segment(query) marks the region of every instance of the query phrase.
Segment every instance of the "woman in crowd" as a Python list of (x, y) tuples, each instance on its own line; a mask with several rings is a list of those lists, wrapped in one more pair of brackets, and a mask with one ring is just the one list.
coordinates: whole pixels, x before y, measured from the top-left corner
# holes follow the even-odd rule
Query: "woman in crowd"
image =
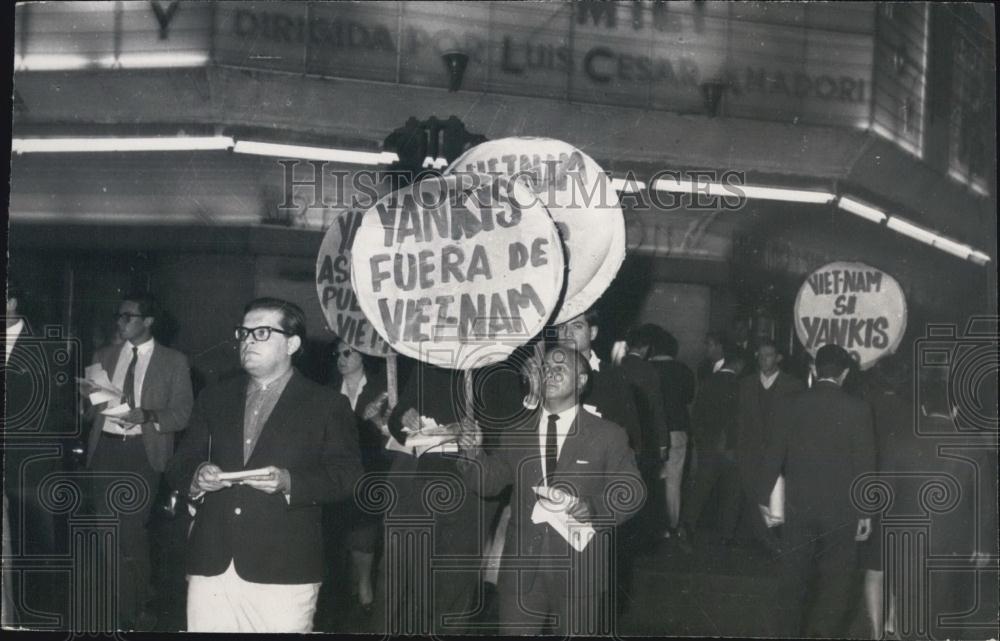
[[(334, 345), (335, 372), (333, 377), (333, 384), (349, 401), (357, 417), (362, 463), (366, 473), (386, 471), (389, 466), (385, 444), (388, 434), (385, 417), (387, 399), (385, 371), (378, 364), (377, 359), (366, 357), (339, 339)], [(378, 516), (365, 513), (351, 501), (350, 519), (346, 542), (350, 554), (351, 592), (358, 604), (366, 613), (371, 611), (374, 595), (372, 576), (373, 561), (381, 536), (381, 522)]]

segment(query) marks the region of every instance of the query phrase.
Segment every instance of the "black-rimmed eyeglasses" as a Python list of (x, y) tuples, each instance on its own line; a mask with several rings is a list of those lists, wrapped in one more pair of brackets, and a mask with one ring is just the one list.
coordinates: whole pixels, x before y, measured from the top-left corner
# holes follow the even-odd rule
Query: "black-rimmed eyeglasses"
[(241, 326), (237, 326), (234, 330), (234, 336), (236, 340), (242, 342), (248, 337), (252, 335), (253, 339), (258, 342), (264, 342), (268, 340), (273, 332), (288, 336), (292, 333), (276, 328), (267, 326), (262, 326), (250, 328)]

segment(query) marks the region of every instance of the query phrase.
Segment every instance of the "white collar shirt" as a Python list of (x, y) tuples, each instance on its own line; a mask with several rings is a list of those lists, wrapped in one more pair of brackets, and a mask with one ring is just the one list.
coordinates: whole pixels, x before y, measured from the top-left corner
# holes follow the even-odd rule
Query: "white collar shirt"
[(347, 397), (353, 410), (357, 411), (357, 402), (367, 382), (366, 376), (363, 373), (353, 394), (350, 393), (346, 378), (342, 383), (340, 390), (341, 394)]
[[(571, 428), (578, 414), (578, 405), (573, 406), (558, 413), (558, 419), (556, 423), (557, 443), (557, 460), (558, 460), (562, 447)], [(552, 414), (543, 408), (540, 416), (539, 431), (539, 444), (542, 464), (543, 478), (547, 475), (545, 458), (546, 440), (546, 430), (549, 417)]]
[(721, 370), (725, 362), (725, 359), (720, 359), (713, 364), (712, 372), (715, 373)]
[(780, 372), (781, 371), (776, 370), (773, 374), (769, 375), (765, 375), (762, 371), (760, 374), (760, 381), (765, 390), (769, 390), (772, 386), (776, 380)]
[[(123, 342), (114, 370), (114, 374), (112, 378), (112, 384), (120, 390), (124, 389), (125, 378), (133, 353), (133, 346), (137, 351), (137, 359), (134, 374), (134, 395), (136, 408), (142, 407), (141, 399), (144, 380), (155, 346), (155, 339), (150, 339), (138, 345), (133, 345), (130, 341)], [(102, 431), (118, 435), (122, 435), (126, 433), (119, 424), (105, 419)]]
[(16, 342), (23, 330), (24, 326), (24, 319), (19, 319), (10, 327), (6, 328), (5, 357), (5, 365), (9, 360)]

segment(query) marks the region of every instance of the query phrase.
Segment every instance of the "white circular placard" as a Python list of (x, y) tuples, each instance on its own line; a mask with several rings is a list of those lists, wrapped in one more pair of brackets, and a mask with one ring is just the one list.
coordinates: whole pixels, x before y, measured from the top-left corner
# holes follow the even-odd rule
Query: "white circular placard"
[(365, 213), (352, 248), (352, 279), (362, 311), (382, 337), (399, 353), (436, 365), (456, 369), (472, 369), (499, 362), (541, 330), (551, 316), (562, 288), (564, 261), (557, 229), (542, 205), (522, 184), (483, 176), (459, 175), (426, 179), (385, 196)]
[(596, 302), (613, 280), (625, 257), (625, 224), (618, 196), (605, 172), (593, 159), (569, 143), (553, 139), (537, 137), (511, 137), (483, 143), (469, 150), (449, 166), (445, 173), (495, 174), (505, 177), (524, 176), (557, 225), (565, 249), (567, 266), (566, 290), (552, 323), (562, 323), (584, 312)]
[(372, 327), (358, 303), (351, 281), (351, 245), (365, 212), (357, 209), (349, 209), (338, 214), (324, 236), (318, 255), (316, 267), (316, 285), (319, 301), (330, 330), (353, 349), (369, 355), (383, 357), (391, 352), (390, 346)]
[(858, 362), (862, 369), (869, 369), (880, 357), (893, 353), (898, 346), (906, 329), (907, 311), (905, 296), (898, 282), (886, 272), (860, 262), (834, 262), (819, 268), (808, 276), (798, 292), (794, 308), (796, 333), (803, 346), (814, 356), (819, 347), (831, 343), (839, 345), (848, 351)]

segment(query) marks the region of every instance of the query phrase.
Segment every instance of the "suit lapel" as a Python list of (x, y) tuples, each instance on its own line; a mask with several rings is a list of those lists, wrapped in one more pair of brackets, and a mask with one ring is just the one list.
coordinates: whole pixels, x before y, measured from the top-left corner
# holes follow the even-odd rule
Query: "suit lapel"
[(223, 417), (223, 425), (230, 425), (227, 429), (217, 430), (211, 435), (210, 452), (210, 459), (225, 471), (244, 469), (243, 448), (243, 431), (246, 400), (246, 390), (249, 380), (245, 375), (240, 378), (241, 383), (235, 386), (235, 393), (222, 398), (221, 407), (217, 408), (219, 416)]
[(580, 453), (587, 451), (586, 443), (587, 437), (587, 432), (585, 428), (585, 410), (580, 406), (573, 423), (560, 451), (557, 460), (557, 473), (561, 470), (565, 470), (570, 464), (566, 461), (575, 461)]
[(142, 382), (142, 390), (140, 400), (140, 407), (148, 407), (150, 403), (149, 399), (150, 391), (162, 378), (160, 375), (160, 369), (164, 366), (162, 361), (163, 355), (160, 346), (154, 343), (149, 363), (144, 374)]

